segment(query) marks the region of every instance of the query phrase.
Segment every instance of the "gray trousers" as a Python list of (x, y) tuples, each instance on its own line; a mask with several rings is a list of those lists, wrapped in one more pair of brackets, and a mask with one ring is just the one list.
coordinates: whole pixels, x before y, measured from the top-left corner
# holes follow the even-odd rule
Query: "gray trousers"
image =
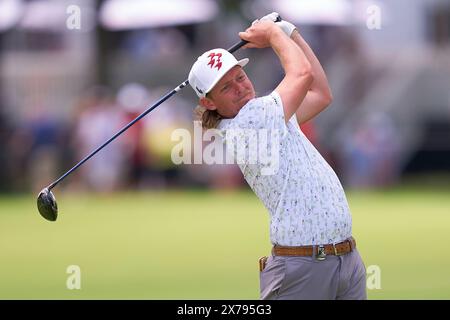
[(269, 256), (265, 268), (260, 274), (260, 298), (264, 300), (337, 300), (341, 299), (362, 300), (367, 299), (366, 286), (366, 272), (364, 264), (357, 250), (356, 249), (345, 255), (340, 256), (328, 255), (324, 261), (317, 261), (314, 257), (290, 256)]

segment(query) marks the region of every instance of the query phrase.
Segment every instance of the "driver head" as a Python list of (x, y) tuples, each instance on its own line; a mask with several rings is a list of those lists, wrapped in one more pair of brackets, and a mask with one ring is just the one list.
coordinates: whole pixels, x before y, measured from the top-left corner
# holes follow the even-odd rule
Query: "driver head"
[(56, 200), (53, 194), (48, 188), (44, 188), (39, 194), (37, 200), (37, 205), (39, 212), (41, 216), (50, 221), (56, 221), (57, 217), (57, 212), (58, 212)]

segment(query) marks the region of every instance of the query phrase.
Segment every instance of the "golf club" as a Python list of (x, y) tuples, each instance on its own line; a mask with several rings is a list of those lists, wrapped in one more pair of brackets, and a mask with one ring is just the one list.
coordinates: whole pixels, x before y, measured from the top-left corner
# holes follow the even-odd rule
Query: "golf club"
[[(55, 186), (92, 157), (102, 149), (128, 129), (138, 121), (149, 113), (154, 109), (178, 92), (189, 84), (189, 80), (185, 80), (174, 89), (166, 94), (159, 100), (138, 116), (124, 127), (118, 132), (96, 149), (79, 162), (72, 168), (55, 181), (40, 191), (40, 192), (37, 198), (37, 204), (38, 210), (42, 217), (50, 221), (56, 221), (58, 214), (58, 209), (56, 199), (54, 195), (51, 191)], [(235, 52), (248, 42), (244, 40), (240, 41), (227, 50), (231, 53)], [(278, 15), (276, 22), (281, 21), (281, 17)]]
[[(182, 89), (189, 84), (188, 79), (179, 85), (174, 89), (166, 94), (159, 100), (129, 123), (113, 136), (79, 162), (72, 168), (51, 184), (40, 191), (37, 200), (37, 206), (40, 214), (46, 219), (50, 221), (54, 221), (57, 219), (58, 209), (56, 199), (51, 190), (59, 183), (102, 149), (128, 129), (138, 121)], [(244, 45), (246, 44), (246, 41), (240, 41), (227, 50), (231, 53), (236, 51)]]

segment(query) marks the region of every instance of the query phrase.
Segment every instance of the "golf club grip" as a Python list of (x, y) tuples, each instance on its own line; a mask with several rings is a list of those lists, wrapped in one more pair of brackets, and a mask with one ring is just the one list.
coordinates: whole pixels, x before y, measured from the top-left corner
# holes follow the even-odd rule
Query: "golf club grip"
[(229, 52), (232, 53), (233, 53), (239, 49), (243, 46), (249, 42), (245, 40), (241, 40), (241, 41), (237, 43), (228, 49)]
[[(249, 42), (245, 40), (241, 40), (241, 41), (237, 43), (228, 49), (229, 52), (232, 53), (233, 53), (239, 49), (243, 46)], [(282, 19), (280, 15), (278, 15), (276, 20), (273, 22), (278, 22), (282, 21)]]

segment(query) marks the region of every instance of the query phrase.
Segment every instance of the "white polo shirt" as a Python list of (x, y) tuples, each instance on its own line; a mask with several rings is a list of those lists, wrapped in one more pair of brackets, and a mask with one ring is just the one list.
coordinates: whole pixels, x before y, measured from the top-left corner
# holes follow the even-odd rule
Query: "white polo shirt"
[[(250, 100), (233, 119), (223, 119), (218, 126), (227, 148), (227, 152), (233, 155), (235, 159), (241, 159), (238, 164), (248, 184), (270, 212), (270, 237), (273, 244), (292, 246), (327, 244), (340, 242), (351, 236), (351, 215), (343, 188), (334, 171), (301, 131), (294, 115), (286, 125), (281, 98), (275, 90), (270, 95)], [(236, 144), (242, 149), (236, 148)]]

